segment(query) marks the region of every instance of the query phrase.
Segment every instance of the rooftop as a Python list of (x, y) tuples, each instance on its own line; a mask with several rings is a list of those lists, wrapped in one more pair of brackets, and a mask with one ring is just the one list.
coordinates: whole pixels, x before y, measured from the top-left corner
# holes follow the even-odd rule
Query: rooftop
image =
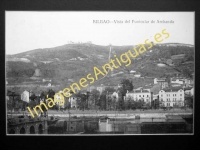
[(147, 90), (136, 90), (135, 91), (131, 91), (128, 93), (151, 93)]
[(179, 87), (172, 87), (170, 88), (165, 88), (161, 90), (164, 90), (166, 92), (172, 92), (179, 91), (181, 88), (183, 91), (183, 88)]

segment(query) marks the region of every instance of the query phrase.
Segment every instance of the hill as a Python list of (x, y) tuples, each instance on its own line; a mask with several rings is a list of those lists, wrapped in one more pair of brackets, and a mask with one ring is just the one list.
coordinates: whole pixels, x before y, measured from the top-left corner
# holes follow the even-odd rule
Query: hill
[[(74, 81), (78, 81), (82, 77), (86, 76), (88, 73), (92, 73), (94, 66), (100, 67), (108, 62), (110, 47), (108, 46), (103, 46), (92, 44), (84, 43), (82, 44), (68, 44), (52, 48), (37, 49), (13, 55), (6, 56), (6, 75), (11, 84), (16, 83), (23, 84), (24, 81), (29, 81), (34, 83), (33, 76), (37, 76), (40, 81), (44, 78), (53, 79), (51, 80), (60, 84), (70, 84), (69, 79), (73, 79)], [(168, 76), (173, 76), (178, 73), (182, 73), (190, 75), (194, 72), (194, 46), (190, 45), (175, 43), (169, 43), (165, 44), (159, 44), (153, 47), (135, 59), (132, 59), (132, 62), (130, 66), (117, 69), (113, 70), (113, 74), (117, 74), (111, 77), (107, 77), (99, 82), (98, 84), (118, 84), (122, 78), (128, 78), (135, 79), (134, 74), (130, 74), (130, 70), (134, 70), (136, 74), (140, 74), (142, 77), (149, 78)], [(112, 46), (112, 50), (111, 57), (115, 54), (119, 57), (123, 53), (134, 47), (132, 46)], [(158, 67), (158, 63), (169, 63), (169, 66), (162, 67)], [(185, 56), (174, 60), (174, 55), (181, 55), (180, 54)], [(38, 75), (35, 74), (37, 68), (41, 74)], [(117, 73), (122, 72), (119, 74)]]

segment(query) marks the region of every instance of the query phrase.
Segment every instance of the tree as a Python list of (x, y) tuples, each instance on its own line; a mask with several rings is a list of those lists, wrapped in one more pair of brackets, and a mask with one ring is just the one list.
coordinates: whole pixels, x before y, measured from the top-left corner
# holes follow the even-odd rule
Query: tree
[(134, 87), (132, 81), (131, 81), (128, 79), (124, 79), (121, 81), (122, 89), (122, 93), (125, 94), (126, 94), (127, 90), (130, 91), (132, 91)]
[(193, 96), (185, 96), (185, 106), (191, 108), (193, 108)]
[(108, 93), (106, 98), (107, 100), (107, 110), (111, 110), (112, 102), (111, 94), (110, 96)]
[(79, 108), (81, 110), (85, 110), (86, 104), (86, 99), (87, 99), (86, 95), (79, 92), (74, 95), (77, 99), (77, 108)]
[(111, 99), (111, 105), (112, 109), (116, 110), (117, 101), (117, 97), (114, 95), (112, 95), (111, 97), (112, 101)]
[(91, 105), (91, 108), (96, 109), (98, 104), (99, 104), (100, 92), (97, 90), (95, 89), (91, 91), (90, 101)]
[(182, 70), (182, 74), (187, 77), (192, 78), (191, 71), (190, 73), (189, 69), (185, 68)]
[(122, 81), (121, 79), (121, 84), (122, 86), (118, 89), (119, 91), (118, 95), (119, 94), (118, 108), (121, 110), (124, 110), (125, 106), (124, 108), (124, 96), (126, 95), (127, 91), (132, 91), (133, 90), (133, 86), (132, 81), (131, 81), (128, 79), (123, 79)]
[(125, 105), (125, 109), (126, 109), (130, 110), (132, 107), (132, 100), (131, 96), (129, 96), (126, 98)]
[(107, 92), (105, 91), (104, 90), (100, 96), (100, 109), (102, 110), (106, 110), (106, 96)]

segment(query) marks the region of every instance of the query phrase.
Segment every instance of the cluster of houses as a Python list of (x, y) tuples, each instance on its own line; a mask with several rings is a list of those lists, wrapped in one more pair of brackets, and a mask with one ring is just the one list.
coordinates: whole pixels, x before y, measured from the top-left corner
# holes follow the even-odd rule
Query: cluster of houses
[[(157, 101), (159, 102), (159, 106), (163, 106), (167, 107), (171, 106), (172, 107), (176, 106), (179, 107), (185, 106), (185, 97), (188, 96), (193, 96), (194, 94), (193, 80), (181, 77), (175, 77), (170, 79), (164, 78), (155, 78), (153, 84), (145, 85), (147, 86), (137, 88), (132, 90), (133, 91), (127, 91), (126, 95), (123, 100), (127, 100), (129, 98), (136, 101), (138, 100), (142, 100), (146, 103), (148, 103), (152, 105)], [(98, 86), (94, 86), (88, 87), (86, 91), (85, 89), (85, 95), (87, 91), (91, 92), (94, 89), (99, 90), (100, 94), (108, 87), (115, 89), (116, 91), (112, 93), (110, 91), (109, 95), (117, 97), (115, 98), (118, 99), (118, 89), (120, 85), (116, 86), (109, 86), (102, 85)], [(71, 102), (71, 107), (76, 107), (76, 98), (72, 97), (69, 100), (70, 104)]]
[[(194, 94), (193, 80), (181, 77), (175, 77), (171, 78), (155, 78), (153, 83), (142, 87), (135, 88), (131, 91), (127, 91), (125, 98), (124, 96), (124, 101), (130, 98), (135, 101), (139, 100), (143, 100), (145, 103), (149, 103), (151, 105), (157, 101), (158, 103), (159, 101), (159, 106), (166, 106), (164, 107), (170, 106), (172, 107), (177, 106), (182, 107), (180, 106), (185, 106), (184, 104), (185, 100), (185, 96), (193, 96)], [(103, 85), (95, 86), (91, 86), (80, 92), (87, 95), (87, 92), (90, 92), (95, 89), (99, 91), (100, 95), (107, 87), (115, 89), (115, 92), (109, 92), (109, 96), (114, 96), (117, 101), (118, 97), (118, 89), (120, 85), (114, 86), (106, 86), (102, 84)], [(27, 91), (24, 91), (21, 95), (21, 99), (24, 101), (29, 102), (29, 98), (31, 93)], [(77, 106), (77, 102), (76, 104), (77, 98), (72, 96), (67, 100), (70, 102), (72, 108), (76, 108)], [(76, 92), (78, 92), (78, 89), (75, 89)]]
[(185, 96), (193, 96), (194, 94), (193, 80), (180, 77), (175, 77), (177, 78), (171, 78), (170, 81), (165, 78), (155, 78), (154, 80), (154, 84), (150, 85), (152, 84), (146, 86), (135, 89), (133, 91), (127, 92), (126, 97), (126, 98), (130, 97), (134, 99), (135, 100), (140, 100), (140, 99), (144, 100), (144, 102), (152, 104), (153, 100), (155, 102), (156, 100), (159, 101), (161, 106), (169, 107), (170, 106), (172, 107), (177, 106), (179, 107), (184, 106), (185, 98)]

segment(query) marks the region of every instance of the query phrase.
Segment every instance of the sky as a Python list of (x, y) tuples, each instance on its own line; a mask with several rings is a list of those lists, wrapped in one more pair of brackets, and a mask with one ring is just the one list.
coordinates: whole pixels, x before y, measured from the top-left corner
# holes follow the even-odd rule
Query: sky
[[(90, 41), (94, 44), (99, 45), (107, 45), (111, 44), (120, 46), (125, 45), (136, 45), (142, 43), (147, 39), (152, 41), (156, 33), (161, 33), (164, 28), (170, 35), (169, 39), (164, 39), (162, 43), (181, 43), (194, 45), (194, 12), (128, 12), (96, 11), (6, 11), (6, 23), (5, 25), (6, 29), (5, 33), (6, 45), (6, 54), (15, 54), (39, 48), (49, 48), (59, 46), (66, 44), (70, 41), (75, 42), (80, 42), (84, 43)], [(157, 23), (157, 20), (173, 21), (175, 23)], [(101, 20), (109, 20), (111, 23), (96, 23)], [(136, 23), (132, 21), (148, 21), (150, 23)], [(114, 20), (122, 21), (124, 23), (114, 23)], [(151, 23), (152, 19), (156, 23)], [(127, 19), (129, 22), (125, 23)]]

